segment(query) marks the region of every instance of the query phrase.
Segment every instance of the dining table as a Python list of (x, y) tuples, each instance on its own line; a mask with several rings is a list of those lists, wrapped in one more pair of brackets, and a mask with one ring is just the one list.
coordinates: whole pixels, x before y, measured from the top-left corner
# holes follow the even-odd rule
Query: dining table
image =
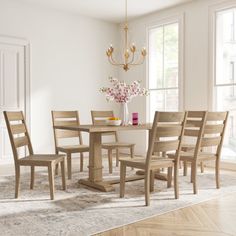
[[(102, 134), (114, 132), (119, 131), (130, 131), (145, 130), (150, 132), (152, 127), (152, 123), (145, 123), (145, 124), (120, 126), (102, 125), (90, 125), (92, 124), (87, 125), (67, 126), (54, 126), (54, 129), (69, 130), (76, 131), (85, 132), (89, 133), (89, 157), (88, 174), (88, 178), (79, 180), (80, 184), (102, 191), (106, 192), (115, 190), (113, 185), (120, 182), (120, 178), (112, 179), (108, 179), (104, 180), (103, 176), (102, 153)], [(125, 181), (131, 181), (140, 179), (145, 178), (143, 174), (139, 173), (131, 177), (127, 177)]]

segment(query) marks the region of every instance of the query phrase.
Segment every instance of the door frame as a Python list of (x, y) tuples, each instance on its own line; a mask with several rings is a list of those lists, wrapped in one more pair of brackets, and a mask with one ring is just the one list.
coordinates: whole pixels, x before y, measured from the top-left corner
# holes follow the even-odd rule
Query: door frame
[(24, 110), (26, 122), (29, 130), (28, 130), (30, 134), (31, 132), (31, 121), (30, 117), (31, 111), (31, 105), (30, 107), (31, 101), (31, 85), (30, 80), (31, 76), (30, 65), (30, 44), (28, 39), (11, 36), (3, 35), (0, 34), (0, 43), (5, 44), (12, 45), (16, 45), (24, 47), (24, 67), (25, 71), (24, 82), (24, 102), (25, 110)]

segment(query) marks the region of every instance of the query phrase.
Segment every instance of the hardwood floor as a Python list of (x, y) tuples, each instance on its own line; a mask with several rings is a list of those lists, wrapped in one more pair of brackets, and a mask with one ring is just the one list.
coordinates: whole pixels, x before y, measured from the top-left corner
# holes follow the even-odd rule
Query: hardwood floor
[[(164, 236), (174, 235), (177, 236), (236, 236), (236, 193), (234, 193), (215, 199), (211, 200), (195, 205), (150, 218), (142, 221), (121, 227), (111, 230), (96, 235), (98, 236), (145, 236), (153, 235)], [(235, 171), (231, 173), (235, 176)]]

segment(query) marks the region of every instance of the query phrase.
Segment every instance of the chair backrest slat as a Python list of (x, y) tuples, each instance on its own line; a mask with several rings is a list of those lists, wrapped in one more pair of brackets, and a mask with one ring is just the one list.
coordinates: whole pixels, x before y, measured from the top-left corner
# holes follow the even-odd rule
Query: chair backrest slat
[(207, 119), (207, 121), (220, 121), (224, 122), (227, 116), (227, 113), (229, 112), (208, 112)]
[(206, 111), (188, 111), (188, 118), (201, 118), (205, 115)]
[(91, 111), (92, 117), (96, 118), (94, 119), (98, 118), (102, 118), (113, 117), (114, 116), (114, 112), (112, 111), (93, 111), (95, 110)]
[(7, 112), (7, 118), (10, 122), (13, 121), (22, 121), (24, 118), (22, 113), (20, 112)]
[(56, 131), (55, 129), (55, 132), (57, 139), (62, 139), (71, 138), (75, 138), (79, 137), (78, 132), (79, 131), (64, 130), (57, 129)]
[[(53, 126), (76, 126), (80, 125), (79, 116), (79, 115), (78, 111), (52, 111), (52, 118)], [(78, 131), (65, 130), (55, 129), (54, 127), (54, 136), (55, 148), (56, 150), (59, 145), (59, 143), (61, 139), (76, 138), (78, 138), (79, 144), (83, 144), (82, 136), (80, 132)]]
[(198, 127), (198, 128), (202, 126), (202, 121), (201, 118), (203, 117), (198, 117), (192, 118), (194, 117), (188, 117), (186, 124), (186, 127)]
[(53, 116), (55, 120), (58, 119), (72, 118), (76, 118), (77, 116), (77, 111), (53, 111)]
[(14, 139), (14, 143), (16, 148), (23, 147), (23, 146), (27, 146), (29, 143), (28, 138), (25, 136), (21, 137), (19, 137)]
[[(168, 141), (168, 140), (166, 141), (159, 141), (155, 142), (155, 143), (153, 151), (156, 152), (166, 152), (176, 150), (178, 149), (179, 141), (180, 140), (172, 140)], [(173, 134), (172, 137), (176, 136), (177, 135)], [(177, 136), (179, 136), (178, 134)]]
[(11, 125), (11, 130), (14, 135), (17, 134), (19, 134), (26, 133), (26, 129), (24, 124), (17, 124), (15, 125)]
[(77, 119), (76, 121), (76, 117), (75, 120), (60, 120), (54, 119), (54, 125), (57, 126), (77, 126), (78, 124)]
[(220, 136), (216, 137), (203, 137), (201, 143), (201, 147), (211, 147), (218, 146), (220, 144), (221, 138)]
[(185, 128), (184, 132), (184, 136), (197, 137), (198, 137), (199, 133), (199, 130), (187, 128)]
[(33, 155), (33, 150), (31, 142), (24, 117), (23, 112), (21, 111), (17, 111), (12, 112), (4, 111), (4, 115), (10, 140), (14, 158), (15, 162), (17, 162), (19, 158), (18, 152), (18, 148), (25, 147), (29, 148), (28, 149), (29, 154)]
[(168, 125), (170, 126), (164, 126), (164, 125), (160, 127), (157, 127), (157, 138), (162, 137), (168, 137), (179, 136), (182, 130), (182, 127), (178, 125), (172, 125), (174, 126)]
[(150, 135), (147, 155), (146, 160), (146, 167), (148, 171), (150, 164), (150, 162), (154, 151), (155, 152), (175, 152), (176, 160), (177, 164), (179, 161), (179, 157), (182, 140), (183, 133), (186, 121), (186, 119), (187, 113), (183, 112), (155, 112), (155, 115), (152, 127), (152, 130), (150, 131)]
[(210, 125), (206, 124), (204, 131), (204, 134), (213, 134), (222, 133), (224, 129), (224, 124), (214, 124)]

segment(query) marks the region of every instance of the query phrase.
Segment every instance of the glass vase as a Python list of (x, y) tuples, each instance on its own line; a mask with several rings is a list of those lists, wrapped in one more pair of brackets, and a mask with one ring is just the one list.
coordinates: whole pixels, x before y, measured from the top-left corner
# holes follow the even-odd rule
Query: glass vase
[(126, 103), (121, 103), (120, 110), (120, 118), (122, 121), (122, 123), (120, 124), (124, 125), (124, 126), (129, 124), (129, 117), (128, 108), (128, 104)]

